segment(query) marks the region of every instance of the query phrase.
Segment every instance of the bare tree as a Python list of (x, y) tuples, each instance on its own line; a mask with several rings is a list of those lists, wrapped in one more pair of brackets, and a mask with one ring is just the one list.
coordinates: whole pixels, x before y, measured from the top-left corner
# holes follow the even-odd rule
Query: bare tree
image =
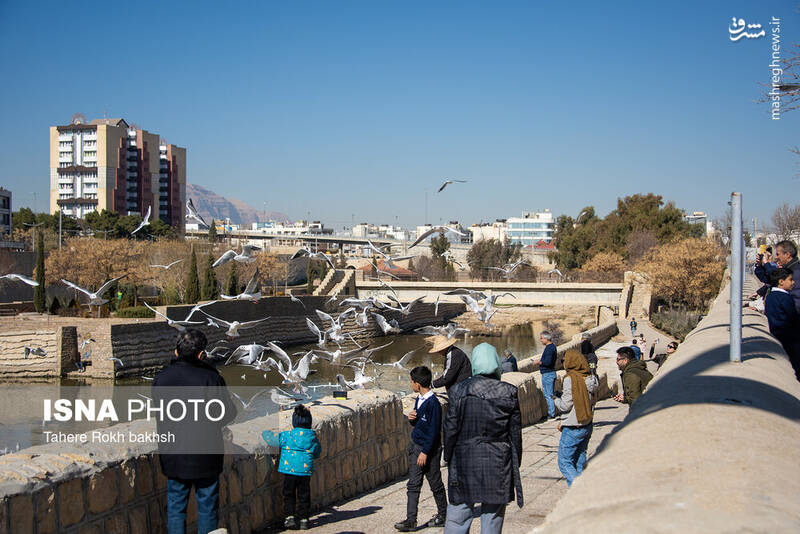
[(656, 237), (652, 232), (645, 230), (638, 230), (631, 233), (628, 238), (627, 245), (628, 260), (630, 264), (634, 264), (640, 260), (649, 250), (658, 245), (658, 241)]
[(773, 229), (780, 240), (792, 238), (795, 233), (800, 232), (800, 205), (796, 205), (792, 207), (786, 202), (776, 209), (772, 216)]

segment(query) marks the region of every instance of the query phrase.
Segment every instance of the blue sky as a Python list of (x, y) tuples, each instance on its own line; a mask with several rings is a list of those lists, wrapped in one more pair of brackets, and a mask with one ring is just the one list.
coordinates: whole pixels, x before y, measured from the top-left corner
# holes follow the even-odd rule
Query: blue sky
[[(5, 121), (0, 131), (0, 184), (15, 192), (15, 206), (32, 205), (34, 191), (43, 210), (48, 186), (48, 126), (67, 123), (76, 111), (89, 117), (122, 117), (187, 149), (188, 180), (225, 195), (298, 218), (310, 215), (338, 227), (361, 221), (414, 225), (423, 223), (427, 189), (429, 222), (493, 220), (543, 208), (575, 216), (584, 205), (594, 205), (602, 215), (613, 209), (619, 196), (653, 191), (685, 209), (721, 214), (732, 190), (742, 191), (745, 216), (765, 221), (782, 201), (798, 202), (800, 158), (787, 150), (799, 144), (800, 109), (773, 122), (764, 104), (756, 105), (760, 82), (768, 81), (771, 48), (767, 38), (731, 42), (727, 31), (733, 16), (766, 26), (772, 16), (780, 17), (782, 44), (800, 43), (800, 15), (797, 1), (648, 3), (644, 2), (257, 2), (226, 5), (216, 2), (79, 2), (25, 3), (0, 0), (0, 61), (5, 82), (0, 87), (0, 104)], [(470, 180), (435, 194), (445, 177)]]

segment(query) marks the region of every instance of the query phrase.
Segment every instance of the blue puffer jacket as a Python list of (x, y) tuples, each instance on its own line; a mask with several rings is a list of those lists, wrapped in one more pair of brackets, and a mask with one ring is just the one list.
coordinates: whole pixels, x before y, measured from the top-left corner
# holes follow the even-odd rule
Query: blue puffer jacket
[(282, 432), (278, 435), (270, 431), (262, 431), (262, 438), (270, 445), (281, 449), (278, 472), (285, 474), (300, 476), (312, 476), (314, 459), (319, 458), (321, 451), (321, 446), (313, 429), (298, 428)]

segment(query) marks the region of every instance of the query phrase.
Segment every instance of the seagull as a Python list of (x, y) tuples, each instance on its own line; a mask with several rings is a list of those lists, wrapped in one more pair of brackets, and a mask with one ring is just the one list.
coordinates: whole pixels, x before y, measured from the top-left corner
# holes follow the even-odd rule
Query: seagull
[(199, 214), (195, 207), (194, 207), (193, 203), (191, 199), (187, 199), (186, 205), (187, 211), (185, 218), (188, 219), (193, 219), (198, 222), (207, 227), (210, 227), (205, 221)]
[(411, 309), (419, 302), (423, 300), (424, 296), (420, 296), (413, 300), (407, 305), (403, 306), (397, 299), (390, 295), (387, 297), (397, 304), (398, 308), (391, 307), (387, 306), (388, 309), (398, 312), (405, 316), (407, 316), (411, 313)]
[(441, 256), (451, 263), (455, 263), (459, 268), (462, 272), (466, 269), (463, 264), (456, 260), (453, 255), (451, 251), (447, 250)]
[(448, 185), (455, 183), (468, 183), (466, 182), (468, 181), (464, 180), (452, 179), (454, 180), (446, 180), (443, 184), (438, 190), (437, 193), (439, 193), (443, 191), (446, 187)]
[(405, 366), (408, 362), (417, 349), (412, 350), (406, 353), (397, 361), (391, 363), (385, 364), (379, 364), (382, 365), (388, 366), (396, 368), (400, 370), (406, 370)]
[(211, 301), (201, 304), (197, 304), (192, 307), (189, 313), (184, 320), (185, 321), (189, 321), (193, 315), (197, 312), (202, 310), (202, 308), (211, 304), (215, 303), (215, 301)]
[(342, 326), (341, 321), (352, 313), (355, 313), (355, 308), (350, 307), (340, 314), (334, 321), (332, 316), (320, 310), (316, 310), (317, 315), (319, 316), (321, 320), (331, 322), (331, 327), (324, 331), (325, 333), (331, 341), (338, 342), (345, 340), (342, 334)]
[(441, 294), (438, 294), (435, 303), (434, 312), (434, 316), (438, 316), (438, 310)]
[(261, 322), (268, 320), (271, 317), (266, 317), (261, 319), (243, 322), (236, 321), (228, 322), (212, 316), (207, 313), (208, 312), (200, 311), (212, 319), (222, 327), (227, 328), (226, 335), (232, 338), (239, 336), (238, 330), (250, 328)]
[(18, 274), (8, 274), (0, 276), (0, 279), (6, 279), (17, 280), (25, 283), (31, 286), (38, 286), (39, 283), (28, 277)]
[(278, 362), (271, 358), (266, 359), (269, 363), (275, 367), (284, 379), (284, 384), (300, 385), (307, 378), (310, 373), (310, 365), (313, 357), (315, 356), (313, 351), (309, 351), (293, 366), (291, 360), (287, 354), (273, 342), (269, 341), (267, 344), (270, 350), (278, 357)]
[(497, 270), (503, 272), (506, 278), (510, 277), (514, 270), (521, 265), (528, 265), (527, 260), (521, 260), (513, 264), (507, 264), (502, 267), (487, 267), (487, 269), (493, 270)]
[(400, 278), (390, 272), (379, 269), (376, 266), (376, 272), (379, 274), (383, 274), (387, 275), (392, 278), (396, 280), (400, 280)]
[(152, 311), (157, 315), (165, 319), (170, 327), (175, 327), (178, 331), (183, 332), (186, 330), (185, 325), (196, 325), (203, 324), (203, 321), (190, 321), (186, 320), (180, 321), (176, 321), (169, 318), (152, 307), (145, 302), (144, 303), (145, 306)]
[(398, 324), (396, 320), (392, 320), (392, 322), (387, 321), (386, 318), (379, 314), (373, 313), (370, 315), (372, 315), (379, 327), (380, 327), (384, 334), (395, 333), (400, 333), (401, 331)]
[(243, 398), (234, 392), (232, 390), (231, 393), (242, 405), (242, 407), (245, 412), (248, 411), (252, 404), (255, 399), (267, 391), (267, 389), (263, 389), (265, 390), (260, 391), (254, 395), (247, 401), (245, 402)]
[(357, 347), (356, 349), (352, 349), (348, 351), (342, 351), (341, 349), (337, 349), (333, 352), (329, 351), (319, 350), (315, 352), (315, 357), (329, 361), (333, 365), (341, 365), (346, 363), (345, 359), (355, 355), (365, 350), (366, 347)]
[(482, 300), (486, 298), (486, 293), (469, 289), (459, 288), (454, 290), (453, 290), (442, 293), (444, 295), (452, 296), (453, 295), (468, 295), (477, 300)]
[(449, 340), (457, 335), (469, 333), (469, 329), (458, 327), (457, 323), (450, 323), (445, 326), (426, 326), (415, 329), (414, 332), (427, 335), (445, 335)]
[(327, 332), (322, 332), (319, 328), (310, 318), (306, 317), (306, 320), (309, 330), (313, 333), (318, 336), (318, 340), (317, 345), (322, 348), (325, 344), (327, 339)]
[(112, 357), (108, 357), (104, 359), (117, 363), (122, 367), (124, 366), (124, 364), (122, 360), (118, 358)]
[(82, 288), (73, 283), (61, 278), (61, 281), (68, 286), (89, 296), (90, 301), (89, 304), (99, 306), (109, 301), (105, 299), (100, 298), (110, 285), (124, 277), (122, 276), (106, 281), (96, 292), (92, 292)]
[(452, 232), (457, 234), (461, 236), (465, 236), (467, 235), (452, 228), (445, 226), (434, 226), (419, 236), (408, 248), (412, 248), (417, 245), (424, 240), (429, 236), (435, 233), (444, 232)]
[(302, 300), (301, 300), (293, 295), (294, 294), (289, 293), (290, 301), (298, 303), (303, 306), (304, 309), (306, 309), (306, 307)]
[(33, 348), (25, 345), (24, 350), (24, 358), (28, 358), (29, 355), (33, 354), (39, 356), (47, 356), (47, 352), (42, 348), (38, 347)]
[(367, 240), (369, 248), (380, 256), (384, 262), (390, 268), (395, 268), (394, 262), (406, 260), (416, 257), (416, 255), (396, 256), (391, 256), (385, 253), (379, 248), (374, 245), (370, 240)]
[(227, 359), (226, 364), (232, 360), (243, 365), (252, 365), (259, 360), (260, 356), (267, 348), (267, 347), (257, 344), (249, 344), (247, 345), (242, 345), (236, 348)]
[(242, 245), (242, 252), (238, 253), (234, 250), (228, 250), (212, 264), (212, 269), (232, 261), (237, 261), (243, 263), (251, 263), (256, 261), (257, 259), (253, 254), (253, 252), (261, 250), (261, 247), (250, 245)]
[(308, 256), (309, 259), (314, 258), (321, 258), (329, 264), (331, 268), (335, 269), (335, 267), (331, 260), (329, 256), (323, 252), (312, 252), (309, 247), (302, 247), (293, 254), (290, 259), (293, 259), (304, 256)]
[(140, 223), (135, 230), (132, 231), (131, 234), (132, 235), (136, 233), (149, 224), (149, 220), (151, 215), (151, 210), (152, 206), (148, 206), (148, 208), (144, 217)]
[(547, 272), (548, 275), (555, 274), (556, 274), (560, 277), (563, 277), (563, 275), (559, 269), (555, 268)]
[(293, 406), (299, 403), (300, 399), (292, 395), (285, 392), (279, 388), (276, 388), (271, 391), (270, 396), (271, 401), (277, 405), (281, 408)]
[(154, 265), (150, 265), (150, 267), (155, 268), (163, 268), (161, 269), (167, 270), (171, 267), (183, 261), (184, 261), (184, 259), (180, 259), (166, 265), (162, 265), (158, 264)]
[(230, 296), (222, 294), (219, 296), (224, 300), (249, 300), (256, 303), (261, 297), (260, 291), (257, 291), (259, 283), (259, 273), (257, 267), (255, 272), (248, 282), (243, 292), (234, 296)]
[(81, 342), (79, 349), (79, 352), (83, 352), (84, 348), (90, 343), (95, 342), (94, 338), (88, 337)]

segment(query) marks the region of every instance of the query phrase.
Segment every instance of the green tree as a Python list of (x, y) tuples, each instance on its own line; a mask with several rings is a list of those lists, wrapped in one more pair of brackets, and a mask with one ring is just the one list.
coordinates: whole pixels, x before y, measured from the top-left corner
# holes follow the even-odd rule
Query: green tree
[[(174, 228), (162, 220), (160, 219), (155, 219), (150, 222), (149, 229), (149, 233), (155, 236), (164, 237), (170, 238), (175, 237), (175, 233)], [(144, 234), (144, 229), (136, 234), (137, 236), (140, 234)]]
[(101, 237), (105, 239), (110, 239), (118, 237), (118, 231), (117, 224), (119, 220), (119, 215), (115, 212), (104, 209), (100, 212), (92, 212), (86, 215), (85, 220), (87, 227), (93, 231), (96, 237)]
[(446, 272), (448, 261), (443, 255), (450, 249), (450, 242), (446, 237), (444, 231), (441, 231), (438, 237), (431, 238), (430, 243), (430, 249), (432, 254), (432, 258), (438, 265), (441, 270)]
[(17, 230), (27, 230), (32, 225), (36, 223), (36, 216), (30, 208), (24, 207), (12, 213), (12, 231)]
[(210, 243), (215, 243), (217, 238), (217, 234), (215, 222), (213, 218), (212, 217), (208, 232), (208, 239)]
[(219, 298), (219, 293), (217, 280), (215, 272), (212, 266), (214, 260), (210, 252), (207, 257), (207, 262), (201, 294), (202, 300), (215, 300)]
[(231, 266), (225, 287), (226, 294), (232, 296), (239, 294), (239, 285), (237, 271), (235, 262), (231, 262)]
[(38, 284), (34, 290), (34, 302), (35, 310), (39, 313), (44, 313), (46, 310), (45, 283), (44, 244), (43, 232), (40, 230), (38, 233), (38, 242), (35, 275), (35, 279)]
[(413, 260), (414, 259), (409, 259), (408, 264), (408, 270), (413, 271), (414, 271), (415, 267)]
[(196, 304), (200, 297), (199, 276), (198, 277), (197, 261), (195, 252), (192, 248), (190, 259), (190, 264), (188, 273), (184, 298), (185, 303), (190, 304)]

